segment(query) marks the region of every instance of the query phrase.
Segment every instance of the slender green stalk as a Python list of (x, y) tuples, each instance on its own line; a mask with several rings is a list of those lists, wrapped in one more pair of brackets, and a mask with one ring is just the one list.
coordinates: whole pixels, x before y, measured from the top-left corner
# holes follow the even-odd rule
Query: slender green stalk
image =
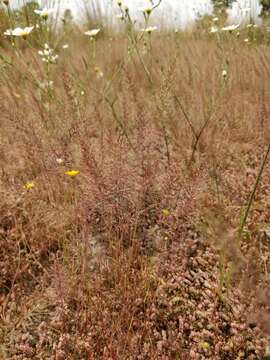
[(265, 155), (263, 159), (262, 163), (257, 176), (256, 179), (256, 181), (248, 202), (245, 212), (242, 218), (240, 223), (239, 234), (239, 239), (242, 236), (244, 228), (246, 224), (249, 213), (253, 202), (255, 197), (256, 192), (262, 176), (262, 174), (266, 165), (267, 161), (270, 151), (270, 144), (269, 144)]
[(191, 129), (192, 132), (195, 138), (196, 140), (197, 138), (197, 133), (192, 123), (192, 122), (187, 114), (187, 113), (184, 108), (184, 107), (181, 102), (179, 98), (176, 94), (174, 94), (174, 98), (176, 102), (179, 106), (183, 114), (186, 121)]
[(127, 131), (125, 126), (123, 122), (118, 115), (116, 111), (114, 106), (114, 102), (110, 101), (108, 97), (105, 96), (104, 98), (106, 102), (107, 102), (111, 109), (113, 117), (119, 127), (122, 131), (123, 135), (125, 136), (128, 143), (131, 149), (136, 153), (136, 150), (130, 139)]

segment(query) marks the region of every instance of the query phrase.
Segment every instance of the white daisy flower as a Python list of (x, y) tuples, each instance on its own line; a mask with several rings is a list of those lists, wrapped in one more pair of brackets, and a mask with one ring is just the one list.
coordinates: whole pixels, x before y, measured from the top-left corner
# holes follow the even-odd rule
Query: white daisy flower
[(34, 28), (34, 26), (30, 26), (32, 27), (28, 27), (22, 28), (18, 27), (14, 29), (9, 29), (4, 32), (4, 35), (9, 36), (14, 36), (26, 38), (32, 31)]
[(53, 9), (43, 8), (45, 9), (37, 10), (37, 9), (33, 11), (42, 18), (46, 20), (48, 18), (49, 14), (53, 13), (54, 11), (54, 9)]
[(220, 29), (223, 31), (229, 31), (231, 32), (237, 29), (238, 27), (239, 29), (240, 24), (235, 24), (237, 25), (229, 25), (222, 28)]
[(212, 26), (210, 30), (210, 33), (216, 33), (220, 30), (215, 26)]
[(141, 32), (144, 32), (150, 34), (154, 31), (156, 31), (158, 28), (155, 26), (151, 26), (144, 29), (141, 29)]
[(83, 33), (91, 38), (93, 38), (97, 36), (97, 35), (100, 31), (100, 29), (91, 29), (93, 30), (89, 30), (85, 32)]

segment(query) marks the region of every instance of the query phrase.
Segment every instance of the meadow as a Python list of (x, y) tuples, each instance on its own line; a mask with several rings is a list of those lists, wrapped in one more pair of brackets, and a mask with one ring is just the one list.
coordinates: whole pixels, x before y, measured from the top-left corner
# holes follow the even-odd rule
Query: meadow
[(146, 26), (136, 29), (127, 9), (119, 5), (123, 31), (114, 31), (93, 20), (83, 27), (74, 24), (67, 15), (59, 28), (50, 20), (50, 14), (31, 8), (14, 15), (7, 3), (1, 13), (0, 64), (0, 359), (107, 360), (270, 359), (270, 189), (269, 185), (270, 115), (270, 34), (267, 27), (228, 28), (209, 17), (195, 24), (192, 31), (161, 31), (148, 23), (154, 9), (142, 9)]

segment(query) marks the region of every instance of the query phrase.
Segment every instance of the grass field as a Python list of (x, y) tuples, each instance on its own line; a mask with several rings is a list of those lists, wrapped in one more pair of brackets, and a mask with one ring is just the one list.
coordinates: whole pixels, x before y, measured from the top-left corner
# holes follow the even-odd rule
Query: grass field
[[(104, 30), (89, 37), (76, 27), (67, 25), (61, 30), (46, 27), (46, 19), (29, 18), (39, 24), (29, 35), (0, 37), (0, 341), (0, 359), (110, 360), (269, 359), (270, 315), (270, 189), (269, 185), (270, 169), (268, 156), (270, 140), (270, 58), (269, 35), (264, 29), (248, 28), (210, 34), (199, 26), (192, 33), (148, 31), (137, 32), (124, 11), (125, 33), (111, 33)], [(15, 26), (16, 19), (10, 17), (3, 32)]]

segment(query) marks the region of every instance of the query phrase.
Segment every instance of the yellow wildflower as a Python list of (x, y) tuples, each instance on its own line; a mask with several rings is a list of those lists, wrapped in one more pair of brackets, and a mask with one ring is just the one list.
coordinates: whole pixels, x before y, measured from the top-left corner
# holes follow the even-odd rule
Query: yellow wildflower
[(208, 350), (210, 347), (209, 343), (205, 341), (200, 343), (199, 342), (199, 347), (205, 350)]
[(162, 214), (166, 216), (168, 216), (170, 213), (169, 209), (165, 209), (167, 208), (163, 209), (162, 210)]
[(29, 190), (35, 187), (35, 183), (33, 182), (27, 182), (24, 186), (25, 189)]
[(75, 177), (79, 174), (79, 171), (77, 170), (71, 170), (67, 171), (64, 173), (70, 177), (74, 178)]

